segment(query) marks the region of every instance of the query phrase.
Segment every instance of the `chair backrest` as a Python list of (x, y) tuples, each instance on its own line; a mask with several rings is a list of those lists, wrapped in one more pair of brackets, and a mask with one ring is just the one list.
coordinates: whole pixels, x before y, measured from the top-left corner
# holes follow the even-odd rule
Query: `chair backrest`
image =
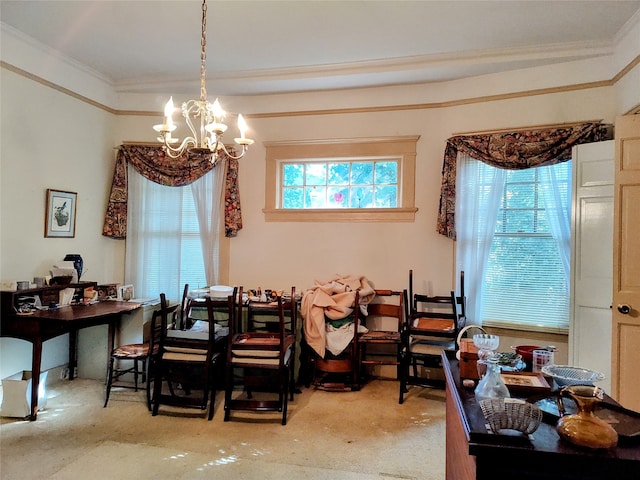
[[(201, 309), (204, 307), (207, 311), (207, 318), (205, 319), (198, 318), (198, 320), (204, 320), (209, 322), (209, 327), (217, 330), (230, 328), (230, 324), (235, 317), (235, 303), (234, 299), (236, 296), (238, 291), (238, 287), (234, 287), (233, 294), (226, 298), (213, 298), (205, 297), (205, 300), (199, 299), (188, 299), (187, 302), (186, 311), (190, 313), (192, 312), (194, 307)], [(230, 296), (233, 308), (230, 311), (228, 302)], [(209, 303), (212, 309), (213, 310), (209, 311)], [(205, 301), (208, 299), (212, 301), (209, 302)]]
[(180, 323), (178, 327), (179, 328), (184, 330), (190, 328), (189, 316), (190, 314), (190, 300), (188, 296), (189, 284), (185, 284), (184, 288), (181, 302), (180, 307)]
[[(247, 305), (247, 331), (277, 332), (279, 328), (277, 317), (278, 317), (278, 311), (275, 302), (261, 302), (249, 301)], [(295, 298), (296, 289), (294, 285), (291, 289), (290, 296), (284, 296), (282, 299), (286, 321), (286, 330), (289, 332), (295, 332), (297, 325), (297, 306)]]
[[(451, 295), (439, 296), (432, 296), (414, 293), (413, 288), (413, 270), (409, 270), (409, 280), (408, 303), (405, 309), (407, 316), (415, 314), (418, 306), (421, 306), (423, 310), (430, 310), (442, 311), (442, 308), (436, 308), (437, 304), (451, 304)], [(465, 286), (464, 271), (460, 271), (460, 294), (456, 296), (454, 291), (450, 292), (454, 295), (455, 313), (457, 319), (457, 329), (463, 328), (466, 322), (466, 303)]]
[(225, 323), (228, 327), (230, 332), (235, 316), (235, 300), (237, 293), (237, 287), (234, 287), (233, 294), (228, 296), (227, 299), (215, 299), (208, 297), (205, 298), (205, 304), (207, 311), (209, 323), (208, 354), (208, 362), (213, 354), (213, 348), (215, 344), (216, 324)]
[[(228, 365), (232, 363), (239, 358), (243, 361), (250, 362), (257, 366), (263, 363), (272, 365), (277, 355), (280, 360), (274, 364), (281, 366), (287, 359), (285, 352), (295, 341), (295, 332), (297, 317), (297, 306), (295, 298), (295, 287), (292, 288), (291, 298), (278, 297), (275, 301), (268, 305), (263, 305), (264, 309), (260, 314), (278, 317), (277, 321), (271, 322), (277, 325), (276, 331), (266, 332), (252, 332), (248, 331), (242, 332), (239, 327), (243, 316), (242, 287), (239, 287), (239, 294), (234, 295), (235, 319), (230, 324), (229, 342), (227, 354)], [(260, 351), (270, 351), (272, 355), (256, 353)], [(264, 362), (255, 360), (261, 358)]]
[[(466, 300), (464, 280), (464, 271), (460, 271), (460, 284), (459, 282), (460, 289), (460, 293), (456, 296), (456, 300), (459, 306), (459, 319), (463, 321), (463, 323), (466, 322)], [(464, 325), (459, 325), (460, 329), (464, 327)]]
[(417, 330), (434, 330), (433, 335), (439, 337), (456, 338), (459, 331), (466, 324), (466, 298), (464, 294), (464, 272), (461, 272), (460, 285), (461, 293), (457, 296), (453, 290), (447, 295), (438, 296), (413, 293), (413, 271), (409, 270), (409, 307), (407, 311), (407, 331), (411, 332)]
[[(390, 290), (375, 289), (375, 299), (367, 305), (367, 317), (363, 321), (370, 330), (381, 331), (402, 331), (405, 313), (404, 297), (403, 292)], [(395, 319), (396, 323), (393, 328), (383, 328), (387, 325), (391, 327), (391, 321), (388, 319)]]
[(171, 328), (175, 328), (176, 318), (178, 311), (178, 307), (181, 305), (176, 304), (169, 306), (167, 302), (165, 293), (160, 293), (160, 308), (155, 310), (152, 315), (150, 328), (149, 347), (150, 354), (155, 354), (166, 336), (167, 329)]

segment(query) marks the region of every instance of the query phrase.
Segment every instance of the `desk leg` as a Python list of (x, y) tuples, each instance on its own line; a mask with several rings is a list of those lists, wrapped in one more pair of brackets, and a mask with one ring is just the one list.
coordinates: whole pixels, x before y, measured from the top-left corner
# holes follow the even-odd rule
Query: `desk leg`
[(69, 332), (69, 381), (73, 380), (75, 378), (75, 374), (77, 370), (77, 352), (78, 334), (78, 330), (74, 329)]
[(116, 341), (116, 335), (118, 328), (120, 316), (119, 315), (110, 319), (108, 325), (108, 335), (107, 358), (107, 377), (109, 373), (109, 367), (112, 353), (115, 347)]
[(41, 369), (42, 339), (35, 339), (32, 344), (32, 376), (31, 403), (29, 420), (34, 422), (37, 418), (39, 385)]

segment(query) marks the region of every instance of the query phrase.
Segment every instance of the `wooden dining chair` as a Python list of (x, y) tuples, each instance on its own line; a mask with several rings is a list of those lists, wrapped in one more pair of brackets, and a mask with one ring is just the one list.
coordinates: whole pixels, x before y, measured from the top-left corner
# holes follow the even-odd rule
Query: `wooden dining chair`
[(430, 295), (414, 293), (413, 288), (413, 271), (409, 270), (409, 289), (408, 308), (405, 325), (402, 336), (403, 342), (401, 353), (399, 403), (402, 404), (409, 385), (444, 388), (444, 378), (431, 377), (419, 370), (426, 369), (440, 370), (442, 366), (442, 352), (446, 351), (454, 354), (458, 346), (456, 341), (460, 329), (464, 327), (466, 322), (466, 298), (464, 294), (464, 273), (461, 271), (460, 296), (452, 290), (449, 295)]
[[(154, 383), (152, 402), (152, 415), (157, 416), (161, 404), (184, 407), (200, 408), (205, 411), (209, 403), (208, 420), (212, 420), (214, 412), (216, 388), (214, 382), (214, 371), (222, 352), (215, 352), (216, 346), (215, 311), (219, 312), (225, 309), (230, 319), (234, 314), (234, 308), (233, 299), (230, 295), (227, 300), (214, 300), (207, 297), (204, 302), (209, 320), (209, 326), (207, 337), (203, 339), (191, 336), (181, 331), (173, 331), (166, 328), (167, 315), (162, 315), (160, 319), (162, 324), (159, 329), (153, 328), (153, 332), (158, 332), (158, 353), (153, 357)], [(184, 385), (189, 387), (178, 393), (176, 385)], [(190, 395), (194, 389), (200, 389), (201, 395)], [(165, 381), (169, 389), (169, 393), (163, 392), (163, 385)], [(161, 304), (166, 301), (161, 294)]]
[(362, 379), (369, 373), (364, 369), (368, 366), (373, 367), (385, 365), (391, 365), (396, 367), (396, 378), (400, 379), (400, 356), (402, 343), (401, 338), (405, 315), (404, 298), (403, 292), (390, 290), (375, 289), (375, 300), (367, 305), (367, 316), (362, 318), (362, 323), (369, 331), (358, 334), (359, 350), (359, 368)]
[[(277, 332), (255, 331), (240, 332), (236, 329), (240, 322), (231, 322), (227, 354), (224, 417), (225, 422), (231, 420), (231, 411), (251, 411), (256, 412), (273, 411), (282, 412), (281, 424), (286, 426), (289, 397), (293, 395), (293, 360), (295, 356), (296, 326), (297, 320), (297, 306), (294, 287), (291, 292), (291, 298), (285, 299), (279, 296), (269, 309), (277, 311)], [(242, 319), (243, 307), (240, 293), (236, 305), (236, 319)], [(237, 394), (238, 387), (242, 387), (242, 392)], [(266, 305), (262, 315), (268, 312)]]
[[(150, 335), (149, 341), (143, 343), (123, 344), (114, 348), (110, 355), (107, 373), (106, 390), (104, 408), (108, 404), (112, 387), (132, 389), (136, 391), (141, 387), (141, 383), (145, 385), (147, 406), (151, 411), (151, 385), (152, 367), (151, 363), (154, 355), (158, 350), (158, 346), (153, 341), (153, 335)], [(175, 315), (178, 305), (163, 308), (161, 303), (161, 308), (154, 311), (152, 317), (151, 326), (157, 318), (156, 324), (161, 325), (159, 320), (162, 315), (168, 316), (167, 326), (173, 327), (175, 320)], [(133, 375), (133, 383), (120, 381), (122, 377)]]
[(334, 354), (328, 348), (322, 358), (315, 350), (309, 349), (311, 368), (311, 382), (316, 388), (328, 391), (357, 391), (361, 388), (360, 378), (358, 330), (361, 321), (360, 300), (360, 293), (354, 291), (353, 312), (343, 319), (331, 321), (332, 325), (341, 325), (337, 328), (348, 326), (353, 336), (343, 351)]

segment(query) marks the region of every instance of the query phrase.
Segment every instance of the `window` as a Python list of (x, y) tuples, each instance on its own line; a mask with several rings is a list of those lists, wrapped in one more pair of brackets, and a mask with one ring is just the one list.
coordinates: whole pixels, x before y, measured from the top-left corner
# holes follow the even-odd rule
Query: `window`
[(339, 208), (396, 208), (398, 204), (398, 173), (399, 159), (383, 159), (375, 160), (359, 159), (354, 161), (347, 160), (294, 162), (281, 162), (281, 177), (282, 182), (280, 186), (281, 196), (280, 203), (284, 209)]
[(191, 186), (179, 187), (170, 187), (157, 184), (145, 179), (129, 166), (129, 178), (128, 229), (126, 242), (126, 282), (134, 284), (136, 297), (156, 297), (162, 292), (173, 301), (180, 300), (185, 282), (193, 288), (207, 285), (203, 258), (201, 237), (194, 197)]
[[(557, 241), (553, 237), (541, 189), (540, 168), (532, 168), (507, 172), (495, 232), (491, 246), (484, 282), (482, 319), (494, 319), (509, 323), (529, 323), (542, 327), (568, 327), (569, 313), (569, 280), (565, 274)], [(566, 198), (569, 192), (570, 172), (570, 161), (552, 167), (556, 173), (560, 194)]]
[[(480, 209), (485, 211), (477, 216), (476, 230), (482, 230), (482, 221), (492, 228), (484, 235), (475, 235), (479, 243), (488, 242), (487, 248), (476, 250), (478, 256), (486, 255), (486, 265), (479, 290), (482, 299), (476, 304), (480, 313), (477, 317), (485, 325), (520, 328), (556, 332), (567, 329), (569, 321), (569, 277), (565, 261), (568, 255), (563, 246), (569, 247), (569, 238), (562, 240), (557, 226), (559, 210), (567, 224), (570, 217), (571, 164), (567, 162), (545, 167), (503, 171), (496, 177), (495, 167), (470, 159), (479, 165), (474, 178), (467, 178), (465, 189), (478, 188)], [(490, 202), (498, 202), (492, 208)]]
[(416, 209), (414, 205), (414, 175), (417, 137), (394, 137), (388, 138), (329, 141), (291, 142), (272, 142), (266, 144), (267, 150), (266, 196), (264, 213), (267, 221), (413, 221)]

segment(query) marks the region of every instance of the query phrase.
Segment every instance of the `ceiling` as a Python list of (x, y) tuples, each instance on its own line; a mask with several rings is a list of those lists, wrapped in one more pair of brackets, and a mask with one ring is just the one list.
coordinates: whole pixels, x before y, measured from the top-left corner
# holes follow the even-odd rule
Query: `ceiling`
[[(640, 1), (562, 1), (304, 1), (209, 1), (207, 9), (207, 89), (222, 95), (247, 95), (436, 82), (612, 54), (617, 36), (640, 15)], [(61, 60), (78, 63), (122, 93), (191, 92), (199, 87), (201, 18), (201, 0), (163, 1), (0, 1), (0, 19), (4, 28), (32, 43), (61, 56)]]

